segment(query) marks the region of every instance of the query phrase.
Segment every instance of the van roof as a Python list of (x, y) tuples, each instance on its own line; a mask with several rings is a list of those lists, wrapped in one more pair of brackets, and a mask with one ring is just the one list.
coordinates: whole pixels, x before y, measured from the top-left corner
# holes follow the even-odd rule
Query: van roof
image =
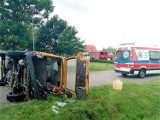
[(159, 45), (151, 44), (145, 44), (131, 43), (122, 43), (124, 44), (119, 44), (118, 48), (125, 47), (147, 47), (156, 48), (160, 48), (160, 46)]

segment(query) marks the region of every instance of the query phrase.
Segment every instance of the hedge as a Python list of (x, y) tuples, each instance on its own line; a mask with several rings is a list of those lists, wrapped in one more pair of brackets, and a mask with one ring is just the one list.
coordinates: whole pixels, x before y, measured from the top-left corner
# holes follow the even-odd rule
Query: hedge
[(99, 59), (101, 60), (90, 60), (90, 62), (96, 62), (103, 63), (107, 63), (114, 64), (114, 60), (103, 60)]

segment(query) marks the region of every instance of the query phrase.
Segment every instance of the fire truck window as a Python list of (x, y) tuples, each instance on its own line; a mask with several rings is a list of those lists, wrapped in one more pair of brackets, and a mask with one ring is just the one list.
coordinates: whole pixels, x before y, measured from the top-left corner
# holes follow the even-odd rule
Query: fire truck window
[(104, 52), (101, 52), (101, 55), (104, 55)]
[(112, 55), (113, 55), (112, 51), (109, 51), (109, 54)]

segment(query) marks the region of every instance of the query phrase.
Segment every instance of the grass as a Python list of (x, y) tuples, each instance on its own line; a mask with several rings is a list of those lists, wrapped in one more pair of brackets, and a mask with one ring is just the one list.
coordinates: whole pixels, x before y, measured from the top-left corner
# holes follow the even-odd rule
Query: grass
[(100, 71), (109, 70), (113, 70), (114, 66), (112, 63), (108, 63), (94, 62), (90, 62), (90, 71)]
[(125, 83), (122, 91), (117, 91), (113, 90), (111, 85), (96, 87), (91, 88), (90, 91), (89, 95), (86, 101), (77, 101), (73, 103), (68, 103), (65, 107), (61, 108), (58, 109), (59, 113), (60, 114), (56, 114), (52, 111), (51, 107), (53, 104), (54, 106), (56, 101), (60, 101), (63, 99), (60, 97), (49, 97), (47, 101), (39, 100), (32, 100), (27, 102), (16, 104), (12, 104), (6, 107), (0, 109), (0, 118), (4, 120), (30, 120), (28, 119), (35, 120), (143, 120), (160, 120), (160, 81), (154, 81), (156, 82), (151, 82), (140, 84), (133, 83), (135, 84), (133, 84)]

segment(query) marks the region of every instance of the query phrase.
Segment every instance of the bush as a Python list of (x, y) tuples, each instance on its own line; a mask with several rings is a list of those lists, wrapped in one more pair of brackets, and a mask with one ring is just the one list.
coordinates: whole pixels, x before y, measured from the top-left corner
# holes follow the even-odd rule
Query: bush
[(114, 60), (104, 60), (98, 59), (100, 60), (90, 60), (90, 62), (94, 62), (103, 63), (108, 63), (113, 64), (114, 62)]

